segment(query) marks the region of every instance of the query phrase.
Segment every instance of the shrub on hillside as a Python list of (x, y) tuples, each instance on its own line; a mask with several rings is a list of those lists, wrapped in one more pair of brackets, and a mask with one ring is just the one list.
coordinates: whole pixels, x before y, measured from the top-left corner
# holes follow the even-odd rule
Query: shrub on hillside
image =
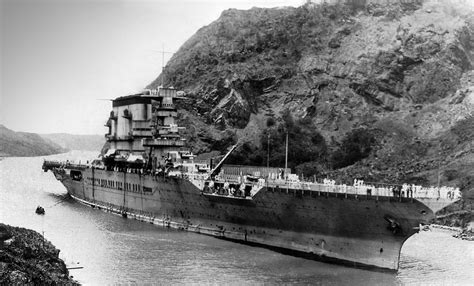
[[(283, 112), (281, 119), (277, 122), (273, 119), (268, 119), (267, 124), (268, 128), (262, 132), (260, 139), (261, 146), (254, 146), (248, 143), (244, 144), (229, 157), (228, 162), (232, 164), (244, 164), (266, 166), (268, 159), (270, 167), (281, 167), (285, 166), (286, 149), (286, 137), (288, 133), (288, 167), (295, 169), (296, 166), (309, 162), (321, 162), (325, 161), (327, 153), (327, 148), (325, 138), (318, 132), (310, 119), (302, 119), (294, 120), (290, 112), (287, 110)], [(306, 171), (305, 174), (310, 174)]]
[(356, 129), (348, 134), (343, 140), (339, 149), (334, 152), (331, 157), (332, 166), (336, 169), (346, 167), (352, 165), (357, 162), (369, 156), (372, 149), (373, 144), (375, 143), (375, 138), (370, 130), (362, 129)]

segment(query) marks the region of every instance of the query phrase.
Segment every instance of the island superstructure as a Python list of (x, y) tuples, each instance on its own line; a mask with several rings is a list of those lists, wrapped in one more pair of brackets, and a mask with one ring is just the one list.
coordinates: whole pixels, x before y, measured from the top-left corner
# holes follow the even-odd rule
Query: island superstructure
[(420, 225), (427, 224), (433, 220), (435, 211), (460, 199), (460, 190), (449, 187), (424, 187), (405, 184), (399, 185), (368, 184), (356, 179), (352, 185), (336, 184), (333, 180), (313, 181), (302, 181), (287, 168), (277, 168), (223, 165), (225, 160), (235, 146), (216, 164), (195, 160), (193, 153), (187, 147), (176, 121), (177, 111), (174, 101), (183, 98), (185, 94), (172, 88), (161, 88), (154, 90), (146, 90), (137, 94), (121, 97), (112, 101), (113, 108), (106, 124), (110, 131), (105, 136), (111, 147), (101, 157), (87, 164), (77, 164), (70, 162), (44, 161), (43, 171), (51, 170), (73, 198), (82, 203), (133, 218), (161, 225), (267, 247), (324, 261), (341, 263), (359, 267), (376, 268), (397, 271), (401, 247), (408, 238), (420, 230)]

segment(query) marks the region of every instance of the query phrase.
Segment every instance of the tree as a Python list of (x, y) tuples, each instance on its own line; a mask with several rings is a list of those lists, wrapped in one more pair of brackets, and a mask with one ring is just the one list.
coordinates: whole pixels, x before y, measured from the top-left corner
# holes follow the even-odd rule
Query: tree
[[(281, 122), (276, 126), (268, 128), (263, 132), (261, 137), (262, 147), (261, 149), (266, 150), (270, 147), (270, 165), (277, 167), (284, 166), (285, 162), (286, 144), (286, 135), (288, 132), (288, 167), (294, 169), (296, 166), (306, 162), (319, 161), (324, 160), (327, 154), (327, 147), (324, 137), (318, 132), (310, 119), (300, 119), (295, 121), (289, 110), (285, 110), (282, 115)], [(270, 140), (267, 139), (269, 135)]]
[(352, 165), (357, 162), (369, 156), (372, 149), (372, 147), (375, 142), (374, 136), (370, 130), (364, 129), (356, 129), (348, 134), (343, 140), (339, 149), (332, 154), (331, 159), (332, 164), (335, 169), (344, 167)]

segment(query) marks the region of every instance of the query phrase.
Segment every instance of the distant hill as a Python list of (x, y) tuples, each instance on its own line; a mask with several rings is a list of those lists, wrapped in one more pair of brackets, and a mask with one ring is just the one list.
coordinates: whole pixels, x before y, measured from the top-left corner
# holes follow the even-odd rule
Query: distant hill
[(100, 135), (76, 135), (64, 133), (54, 133), (52, 134), (40, 134), (41, 137), (54, 143), (59, 145), (63, 148), (71, 150), (78, 150), (97, 151), (101, 150), (105, 142), (104, 136)]
[(21, 156), (38, 156), (56, 154), (61, 153), (67, 151), (59, 145), (52, 142), (44, 139), (40, 136), (38, 134), (22, 132), (16, 132), (9, 129), (2, 125), (0, 125), (0, 157)]

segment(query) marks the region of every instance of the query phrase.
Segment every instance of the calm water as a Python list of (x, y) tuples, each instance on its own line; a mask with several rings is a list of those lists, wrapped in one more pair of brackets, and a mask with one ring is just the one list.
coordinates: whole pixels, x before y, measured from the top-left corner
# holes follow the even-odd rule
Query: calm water
[[(403, 284), (452, 285), (474, 285), (474, 243), (453, 238), (448, 231), (431, 231), (418, 234), (410, 238), (403, 246), (399, 274), (389, 274), (355, 269), (293, 257), (261, 248), (247, 246), (197, 234), (161, 228), (157, 226), (120, 217), (84, 206), (66, 198), (66, 190), (54, 177), (51, 172), (43, 173), (41, 169), (42, 157), (27, 158), (7, 158), (0, 161), (0, 222), (33, 229), (41, 233), (61, 250), (60, 256), (68, 266), (83, 266), (83, 269), (69, 271), (82, 284), (96, 285), (126, 283), (187, 284), (271, 284), (364, 285), (398, 285)], [(96, 153), (72, 152), (67, 154), (44, 157), (50, 159), (93, 158)], [(46, 211), (46, 216), (37, 216), (34, 211), (37, 205), (43, 206)]]

